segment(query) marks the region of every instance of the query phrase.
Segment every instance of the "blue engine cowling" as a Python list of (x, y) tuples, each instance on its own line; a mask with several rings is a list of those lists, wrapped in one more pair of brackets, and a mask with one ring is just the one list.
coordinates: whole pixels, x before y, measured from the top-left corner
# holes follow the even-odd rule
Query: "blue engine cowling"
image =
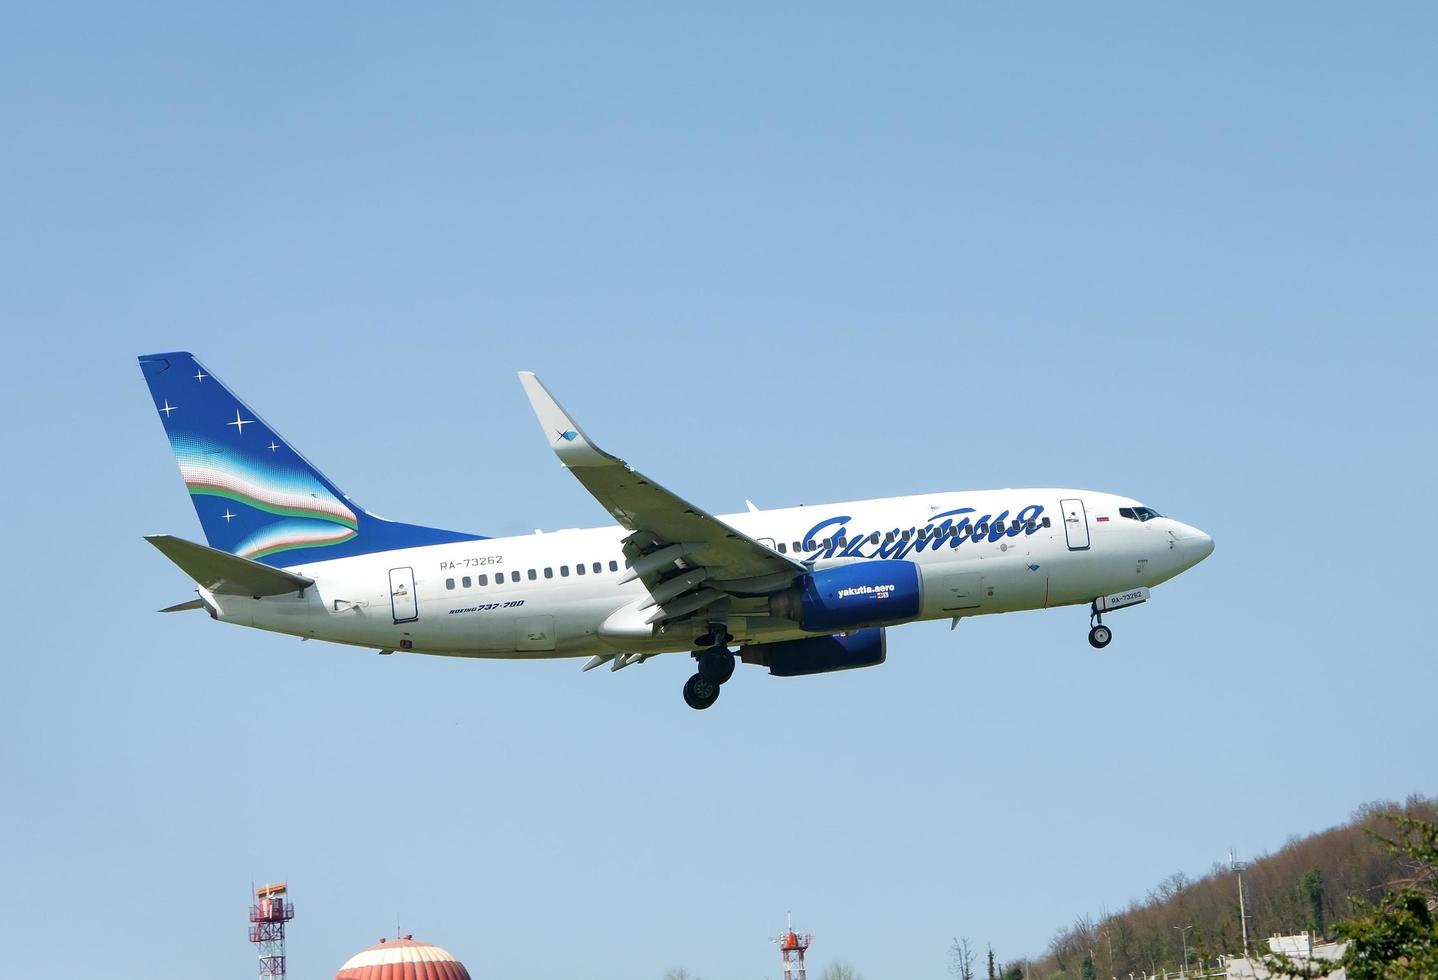
[(867, 625), (896, 622), (912, 618), (920, 611), (922, 592), (919, 571), (916, 563), (900, 560), (879, 560), (860, 562), (813, 572), (803, 577), (795, 587), (770, 597), (770, 614), (797, 621), (803, 629), (818, 632), (829, 632)]
[(742, 647), (741, 655), (744, 662), (767, 666), (771, 674), (777, 676), (802, 676), (878, 665), (884, 662), (886, 655), (885, 631), (882, 627), (852, 631), (846, 635), (833, 635)]

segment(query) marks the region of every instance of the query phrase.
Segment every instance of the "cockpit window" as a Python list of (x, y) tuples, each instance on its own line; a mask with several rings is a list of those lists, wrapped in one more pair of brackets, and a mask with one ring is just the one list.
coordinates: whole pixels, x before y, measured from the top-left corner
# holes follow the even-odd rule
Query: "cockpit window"
[(1119, 508), (1119, 513), (1121, 517), (1144, 522), (1160, 517), (1159, 513), (1151, 508), (1141, 506), (1139, 507), (1123, 507)]

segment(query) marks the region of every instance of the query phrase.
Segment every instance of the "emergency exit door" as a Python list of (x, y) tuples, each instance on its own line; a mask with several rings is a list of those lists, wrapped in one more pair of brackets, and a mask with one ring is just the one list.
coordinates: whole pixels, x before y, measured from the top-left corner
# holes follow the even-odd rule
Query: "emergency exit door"
[(1070, 550), (1087, 550), (1090, 546), (1090, 538), (1085, 509), (1082, 501), (1078, 499), (1067, 499), (1061, 501), (1067, 543)]
[(418, 610), (414, 575), (412, 567), (393, 568), (389, 572), (390, 591), (393, 617), (395, 624), (414, 621), (418, 619)]

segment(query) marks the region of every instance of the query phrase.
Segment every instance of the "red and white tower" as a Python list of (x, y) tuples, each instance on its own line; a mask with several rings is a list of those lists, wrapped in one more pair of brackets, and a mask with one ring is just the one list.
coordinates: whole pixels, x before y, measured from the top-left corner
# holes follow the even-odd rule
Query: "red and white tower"
[(249, 941), (257, 947), (258, 955), (259, 977), (283, 980), (286, 974), (285, 934), (287, 924), (294, 916), (294, 907), (287, 897), (287, 885), (283, 882), (262, 886), (256, 890), (256, 900), (249, 910)]
[(797, 934), (792, 926), (792, 917), (788, 916), (786, 929), (782, 936), (775, 940), (780, 946), (783, 963), (783, 980), (806, 980), (805, 955), (812, 941), (811, 934)]

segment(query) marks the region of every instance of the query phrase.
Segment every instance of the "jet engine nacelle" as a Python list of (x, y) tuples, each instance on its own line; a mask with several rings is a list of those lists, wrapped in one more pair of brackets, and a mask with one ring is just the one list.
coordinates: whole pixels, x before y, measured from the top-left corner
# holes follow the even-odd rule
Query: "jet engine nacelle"
[(803, 629), (818, 632), (830, 632), (862, 626), (903, 621), (918, 616), (922, 600), (922, 589), (918, 566), (912, 562), (897, 560), (880, 560), (855, 563), (813, 572), (805, 576), (793, 587), (770, 597), (769, 614), (797, 621)]
[(742, 647), (741, 655), (744, 662), (766, 666), (774, 676), (802, 676), (878, 665), (884, 662), (886, 655), (886, 641), (884, 628), (871, 628), (851, 632), (845, 635), (833, 635)]

